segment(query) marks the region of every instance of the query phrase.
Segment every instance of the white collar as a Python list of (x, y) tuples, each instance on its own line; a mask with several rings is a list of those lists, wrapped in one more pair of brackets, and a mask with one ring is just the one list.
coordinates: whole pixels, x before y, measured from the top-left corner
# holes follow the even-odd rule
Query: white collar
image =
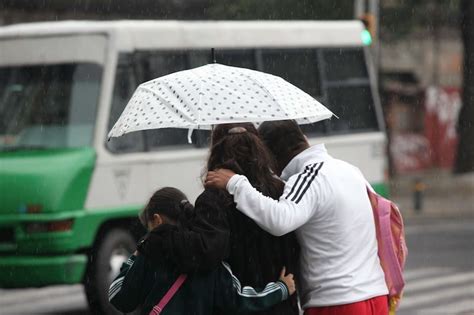
[(293, 158), (287, 165), (282, 172), (281, 177), (286, 182), (290, 177), (299, 172), (310, 162), (314, 162), (323, 161), (330, 157), (328, 153), (324, 144), (317, 144), (310, 147), (300, 153)]

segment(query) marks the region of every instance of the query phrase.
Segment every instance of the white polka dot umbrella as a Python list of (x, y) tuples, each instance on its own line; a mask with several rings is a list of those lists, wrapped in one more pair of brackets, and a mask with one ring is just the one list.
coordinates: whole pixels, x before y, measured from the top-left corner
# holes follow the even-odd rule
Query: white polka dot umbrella
[(109, 137), (118, 137), (130, 132), (149, 129), (168, 128), (211, 129), (212, 125), (218, 124), (242, 122), (258, 122), (279, 120), (294, 119), (300, 124), (311, 123), (330, 118), (333, 114), (324, 106), (305, 92), (279, 77), (261, 72), (247, 69), (214, 64), (204, 66), (167, 75), (141, 84), (134, 93), (120, 117), (109, 133)]

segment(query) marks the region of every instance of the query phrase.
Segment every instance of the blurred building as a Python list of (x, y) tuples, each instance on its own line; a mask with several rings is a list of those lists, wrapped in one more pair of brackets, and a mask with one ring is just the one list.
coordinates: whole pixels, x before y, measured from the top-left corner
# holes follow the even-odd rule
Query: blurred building
[(203, 5), (209, 2), (206, 0), (138, 0), (134, 1), (126, 0), (44, 0), (40, 1), (22, 0), (0, 0), (0, 25), (26, 22), (76, 19), (101, 20), (126, 19), (162, 19), (167, 17), (177, 19), (203, 19)]
[[(389, 147), (392, 174), (407, 174), (418, 171), (436, 168), (451, 169), (455, 160), (457, 141), (455, 129), (460, 106), (460, 90), (462, 82), (462, 42), (458, 25), (458, 8), (429, 1), (418, 4), (408, 4), (398, 0), (393, 0), (385, 2), (385, 14), (391, 14), (382, 30), (380, 59), (381, 87), (390, 142)], [(381, 16), (382, 24), (385, 16)]]

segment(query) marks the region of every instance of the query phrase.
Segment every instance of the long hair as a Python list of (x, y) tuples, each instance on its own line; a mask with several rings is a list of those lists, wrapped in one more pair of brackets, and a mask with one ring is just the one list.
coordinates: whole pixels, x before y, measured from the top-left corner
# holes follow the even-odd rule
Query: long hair
[[(232, 267), (234, 273), (242, 282), (252, 286), (262, 287), (267, 283), (278, 278), (279, 273), (283, 265), (287, 267), (288, 272), (296, 273), (299, 248), (293, 232), (281, 237), (276, 237), (263, 230), (252, 220), (236, 209), (232, 197), (226, 191), (221, 191), (216, 197), (227, 215), (230, 231), (230, 248), (229, 255), (227, 260)], [(274, 175), (272, 157), (259, 137), (258, 132), (252, 123), (218, 125), (213, 132), (211, 150), (207, 165), (207, 169), (225, 168), (233, 170), (237, 174), (245, 175), (253, 186), (264, 195), (277, 200), (283, 192), (284, 183)], [(257, 313), (261, 315), (266, 314), (279, 315), (291, 315), (298, 314), (295, 295), (289, 300), (284, 302), (267, 311)]]
[(219, 125), (214, 129), (211, 140), (211, 147), (210, 154), (207, 165), (207, 170), (211, 170), (219, 168), (226, 168), (231, 170), (238, 174), (245, 175), (253, 186), (263, 193), (272, 197), (277, 198), (283, 193), (284, 183), (273, 175), (274, 162), (266, 147), (260, 139), (256, 127), (251, 123), (236, 123), (234, 124), (225, 124)]

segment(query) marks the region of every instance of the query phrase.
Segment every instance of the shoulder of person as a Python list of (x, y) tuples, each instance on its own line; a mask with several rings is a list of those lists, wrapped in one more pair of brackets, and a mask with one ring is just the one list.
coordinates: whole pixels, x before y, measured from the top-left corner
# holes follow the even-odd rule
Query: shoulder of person
[(213, 188), (206, 188), (198, 197), (196, 200), (196, 207), (198, 207), (200, 203), (215, 203), (221, 205), (219, 206), (225, 205), (227, 206), (233, 204), (233, 199), (231, 195), (226, 191), (221, 189)]
[(339, 159), (332, 158), (331, 161), (334, 163), (336, 163), (334, 167), (337, 170), (343, 171), (345, 166), (346, 169), (344, 170), (350, 170), (355, 172), (363, 176), (363, 174), (361, 170), (356, 166), (347, 161)]
[(321, 180), (321, 171), (324, 167), (324, 162), (313, 162), (308, 164), (299, 172), (291, 176), (288, 180), (285, 186), (285, 191), (283, 195), (285, 199), (299, 202), (308, 191), (312, 191), (313, 194), (320, 190), (319, 188), (322, 184), (324, 186)]
[(163, 247), (169, 241), (171, 237), (171, 233), (178, 231), (178, 227), (173, 225), (167, 224), (163, 224), (158, 227), (154, 229), (149, 232), (138, 241), (137, 245), (137, 249), (140, 254), (136, 258), (143, 256), (149, 259), (153, 260), (159, 253), (154, 249)]
[(328, 161), (322, 161), (318, 162), (312, 162), (305, 165), (303, 169), (289, 177), (287, 183), (293, 183), (308, 179), (316, 179), (318, 175), (324, 167), (324, 165), (328, 163)]

